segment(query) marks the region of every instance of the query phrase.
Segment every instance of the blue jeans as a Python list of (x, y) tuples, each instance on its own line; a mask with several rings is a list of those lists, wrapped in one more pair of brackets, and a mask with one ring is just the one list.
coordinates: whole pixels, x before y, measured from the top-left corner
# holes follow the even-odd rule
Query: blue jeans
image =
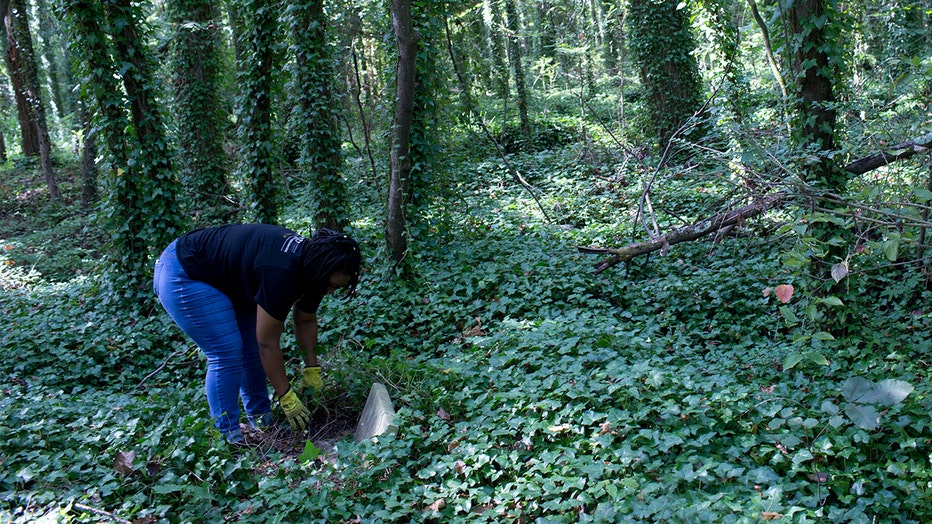
[(270, 417), (271, 406), (266, 376), (260, 360), (256, 335), (256, 310), (236, 310), (230, 299), (222, 292), (206, 283), (191, 279), (182, 268), (176, 253), (176, 240), (164, 250), (155, 265), (153, 289), (165, 309), (180, 328), (194, 341), (207, 357), (206, 392), (211, 416), (215, 426), (230, 440), (241, 439), (239, 424), (239, 397), (241, 397), (250, 422), (267, 421)]

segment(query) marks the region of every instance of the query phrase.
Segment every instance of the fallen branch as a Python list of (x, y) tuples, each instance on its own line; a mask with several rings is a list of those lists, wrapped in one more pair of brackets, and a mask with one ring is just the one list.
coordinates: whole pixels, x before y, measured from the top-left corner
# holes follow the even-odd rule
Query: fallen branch
[[(632, 243), (620, 248), (601, 248), (577, 247), (580, 252), (590, 254), (604, 254), (611, 255), (595, 264), (596, 271), (600, 272), (637, 256), (659, 251), (664, 254), (670, 246), (680, 243), (695, 240), (728, 228), (732, 228), (745, 220), (762, 214), (772, 209), (782, 206), (791, 194), (787, 191), (778, 191), (757, 199), (751, 203), (737, 209), (727, 211), (645, 241)], [(932, 133), (916, 139), (898, 144), (888, 149), (857, 160), (847, 165), (844, 170), (852, 177), (859, 176), (898, 160), (904, 159), (932, 148)]]
[(587, 248), (583, 247), (577, 248), (584, 253), (602, 253), (612, 255), (597, 264), (596, 268), (599, 273), (619, 263), (627, 261), (637, 256), (657, 251), (665, 252), (670, 246), (680, 243), (695, 240), (729, 227), (737, 225), (748, 219), (759, 215), (782, 204), (789, 196), (789, 192), (781, 191), (769, 195), (737, 209), (728, 211), (675, 230), (667, 234), (642, 242), (633, 243), (620, 248), (611, 249)]
[(932, 132), (920, 138), (895, 145), (888, 149), (855, 161), (846, 166), (845, 170), (853, 176), (858, 176), (873, 170), (887, 165), (895, 161), (907, 158), (919, 153), (929, 150), (932, 146)]
[(106, 517), (112, 520), (121, 524), (132, 524), (131, 521), (126, 520), (121, 518), (117, 516), (112, 513), (79, 503), (75, 503), (71, 505), (75, 509), (85, 512), (87, 512)]

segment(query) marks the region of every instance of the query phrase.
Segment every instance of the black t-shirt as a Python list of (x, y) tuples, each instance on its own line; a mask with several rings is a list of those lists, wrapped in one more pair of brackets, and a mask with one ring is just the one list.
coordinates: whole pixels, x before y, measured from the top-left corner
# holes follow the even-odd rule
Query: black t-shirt
[(237, 224), (195, 230), (180, 237), (176, 247), (179, 261), (190, 278), (210, 284), (227, 295), (237, 309), (254, 308), (258, 304), (273, 317), (284, 322), (292, 306), (296, 304), (301, 311), (315, 313), (327, 288), (328, 282), (305, 282), (301, 273), (302, 245), (306, 239), (283, 227), (265, 224)]

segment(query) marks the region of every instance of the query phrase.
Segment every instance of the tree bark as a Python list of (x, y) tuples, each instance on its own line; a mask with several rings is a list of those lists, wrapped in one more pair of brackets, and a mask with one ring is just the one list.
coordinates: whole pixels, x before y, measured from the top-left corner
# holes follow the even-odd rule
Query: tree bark
[(167, 4), (170, 19), (175, 29), (173, 37), (173, 88), (179, 157), (178, 167), (182, 182), (191, 196), (191, 204), (197, 217), (197, 225), (227, 224), (236, 214), (227, 197), (232, 193), (227, 177), (226, 155), (223, 148), (225, 115), (221, 102), (222, 92), (221, 79), (223, 74), (221, 52), (222, 28), (219, 22), (220, 11), (214, 0), (175, 0)]
[(17, 110), (17, 116), (20, 130), (22, 155), (29, 157), (39, 155), (38, 129), (35, 122), (30, 116), (29, 102), (26, 96), (26, 81), (24, 77), (25, 67), (22, 63), (23, 57), (16, 43), (15, 20), (8, 1), (2, 14), (7, 42), (6, 46), (5, 59)]
[(404, 212), (411, 168), (410, 151), (410, 137), (413, 118), (414, 92), (416, 76), (417, 36), (413, 28), (411, 13), (411, 0), (391, 0), (391, 15), (398, 55), (396, 69), (396, 94), (391, 138), (390, 165), (391, 170), (389, 187), (386, 232), (387, 247), (392, 261), (398, 264), (403, 260), (407, 250), (405, 235), (406, 226)]
[(520, 21), (514, 0), (505, 0), (506, 20), (509, 34), (508, 41), (508, 55), (514, 74), (516, 101), (519, 112), (519, 125), (525, 148), (530, 148), (532, 139), (532, 131), (527, 109), (528, 101), (525, 76), (522, 62), (523, 54), (520, 39)]
[(11, 76), (20, 76), (22, 93), (17, 93), (25, 99), (25, 118), (34, 125), (41, 168), (49, 193), (50, 200), (56, 202), (60, 200), (60, 194), (52, 163), (51, 142), (46, 119), (46, 114), (39, 88), (36, 57), (33, 48), (26, 7), (22, 0), (11, 0), (5, 19), (5, 24), (8, 35), (7, 55), (19, 55), (15, 62), (19, 69), (16, 73), (11, 69)]
[(820, 159), (808, 167), (804, 176), (808, 181), (817, 183), (831, 191), (840, 191), (845, 179), (822, 153), (835, 149), (836, 112), (834, 108), (833, 78), (834, 73), (826, 47), (827, 36), (824, 32), (825, 22), (815, 23), (827, 16), (825, 0), (796, 0), (788, 12), (790, 32), (799, 42), (794, 49), (794, 71), (797, 77), (796, 90), (796, 124), (793, 129), (794, 141), (799, 147), (815, 148)]
[(315, 222), (316, 228), (342, 229), (347, 219), (347, 193), (342, 173), (341, 135), (337, 117), (337, 102), (334, 96), (333, 79), (337, 74), (327, 37), (328, 19), (324, 6), (324, 0), (307, 0), (291, 6), (291, 28), (295, 51), (294, 80), (301, 114), (294, 115), (301, 130), (302, 149), (299, 161), (302, 170), (310, 179), (310, 184), (316, 201)]

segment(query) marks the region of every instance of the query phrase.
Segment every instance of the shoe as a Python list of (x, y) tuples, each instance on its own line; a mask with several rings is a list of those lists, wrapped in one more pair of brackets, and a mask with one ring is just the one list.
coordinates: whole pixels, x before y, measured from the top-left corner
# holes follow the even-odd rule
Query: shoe
[(246, 444), (245, 438), (241, 430), (237, 427), (226, 431), (222, 431), (223, 436), (226, 442), (233, 445), (238, 446), (245, 446)]
[(247, 415), (247, 419), (250, 427), (254, 429), (265, 429), (271, 426), (272, 422), (272, 416), (270, 412), (265, 413), (253, 415)]

